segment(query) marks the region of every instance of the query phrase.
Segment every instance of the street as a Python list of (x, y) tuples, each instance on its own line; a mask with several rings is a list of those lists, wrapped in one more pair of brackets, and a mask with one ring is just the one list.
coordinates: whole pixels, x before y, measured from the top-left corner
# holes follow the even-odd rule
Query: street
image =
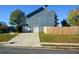
[(0, 54), (78, 54), (79, 52), (79, 51), (75, 51), (65, 50), (51, 50), (43, 48), (44, 49), (40, 48), (19, 48), (7, 47), (0, 47)]

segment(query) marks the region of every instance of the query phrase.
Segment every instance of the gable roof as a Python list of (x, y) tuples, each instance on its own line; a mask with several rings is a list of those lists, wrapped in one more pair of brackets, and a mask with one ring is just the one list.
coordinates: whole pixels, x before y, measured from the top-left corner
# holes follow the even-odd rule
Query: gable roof
[(34, 15), (44, 10), (45, 10), (51, 14), (54, 13), (54, 14), (57, 18), (56, 12), (55, 14), (55, 11), (51, 10), (53, 11), (49, 11), (47, 8), (43, 7), (41, 7), (36, 10), (32, 12), (25, 16), (29, 18)]
[(40, 8), (32, 12), (25, 16), (29, 18), (34, 15), (44, 10), (43, 6), (42, 8), (41, 6)]

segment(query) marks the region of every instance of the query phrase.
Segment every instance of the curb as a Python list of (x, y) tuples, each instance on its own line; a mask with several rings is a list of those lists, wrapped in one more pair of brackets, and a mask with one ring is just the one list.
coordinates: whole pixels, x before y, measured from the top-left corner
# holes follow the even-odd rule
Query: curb
[(9, 42), (0, 42), (0, 44), (9, 44)]
[(74, 51), (79, 51), (79, 49), (73, 48), (75, 49), (71, 48), (54, 48), (42, 47), (31, 47), (19, 46), (0, 46), (0, 48), (6, 47), (7, 48), (17, 48), (15, 49), (19, 48), (32, 49), (36, 49), (40, 50), (38, 49), (43, 50), (41, 49), (48, 50), (52, 50), (50, 51), (54, 50), (58, 50), (61, 51), (61, 50)]
[(50, 45), (48, 46), (55, 45), (68, 45), (79, 46), (79, 43), (55, 43), (51, 42), (53, 43), (49, 42), (41, 42), (41, 45)]

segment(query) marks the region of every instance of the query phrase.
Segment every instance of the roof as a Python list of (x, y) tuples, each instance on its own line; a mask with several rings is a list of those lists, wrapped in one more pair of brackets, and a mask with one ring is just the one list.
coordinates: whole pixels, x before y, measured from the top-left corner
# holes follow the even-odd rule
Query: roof
[(50, 11), (46, 8), (45, 7), (41, 7), (36, 10), (32, 12), (25, 16), (29, 18), (34, 15), (44, 10), (45, 10), (51, 14), (54, 13), (55, 15), (56, 16), (57, 16), (55, 12), (54, 11)]
[(32, 12), (25, 16), (29, 18), (34, 15), (44, 10), (43, 6), (42, 8), (41, 6), (40, 8)]

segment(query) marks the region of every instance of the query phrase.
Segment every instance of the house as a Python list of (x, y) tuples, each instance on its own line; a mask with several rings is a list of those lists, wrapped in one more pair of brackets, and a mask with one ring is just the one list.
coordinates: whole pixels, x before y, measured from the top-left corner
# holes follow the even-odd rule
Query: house
[[(46, 5), (44, 6), (43, 6), (32, 12), (27, 15), (26, 16), (26, 24), (27, 22), (28, 26), (22, 26), (22, 32), (26, 32), (28, 27), (30, 31), (31, 29), (31, 32), (42, 32), (44, 27), (46, 26), (53, 27), (51, 26), (56, 26), (58, 18), (57, 20), (57, 16), (55, 12), (54, 11), (50, 11), (46, 8), (49, 6)], [(23, 23), (24, 25), (24, 22)]]

